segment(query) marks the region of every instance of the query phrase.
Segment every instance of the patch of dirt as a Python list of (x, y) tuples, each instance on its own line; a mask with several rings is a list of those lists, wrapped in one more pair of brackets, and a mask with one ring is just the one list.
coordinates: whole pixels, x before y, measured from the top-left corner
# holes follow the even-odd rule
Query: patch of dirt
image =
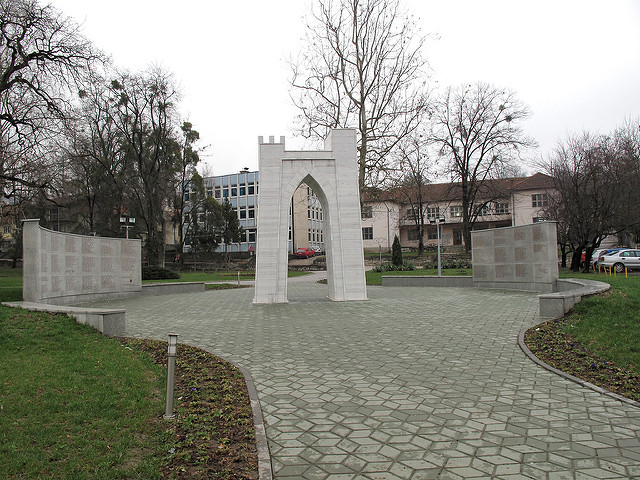
[(563, 318), (546, 322), (528, 330), (525, 334), (525, 344), (536, 356), (548, 364), (560, 370), (612, 392), (633, 400), (640, 401), (640, 376), (629, 370), (604, 359), (591, 352), (562, 329), (567, 319)]
[[(252, 411), (244, 377), (236, 367), (203, 350), (183, 344), (178, 344), (176, 360), (176, 372), (174, 396), (174, 406), (175, 420), (167, 420), (162, 424), (167, 434), (167, 457), (160, 473), (164, 478), (187, 479), (233, 479), (258, 480), (258, 464)], [(167, 342), (128, 338), (120, 338), (122, 344), (147, 353), (155, 363), (167, 368)]]

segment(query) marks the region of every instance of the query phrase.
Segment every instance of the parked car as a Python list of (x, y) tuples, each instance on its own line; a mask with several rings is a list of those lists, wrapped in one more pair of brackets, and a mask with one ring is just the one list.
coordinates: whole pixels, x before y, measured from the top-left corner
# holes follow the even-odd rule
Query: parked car
[(640, 270), (640, 249), (624, 249), (600, 257), (599, 261), (600, 265), (610, 268), (613, 267), (616, 272), (620, 273), (624, 272), (625, 268), (629, 270)]
[(617, 252), (628, 248), (626, 247), (622, 247), (620, 248), (603, 248), (595, 250), (590, 261), (590, 262), (594, 269), (598, 269), (597, 268), (599, 264), (600, 257)]
[(313, 257), (316, 253), (314, 249), (302, 247), (303, 248), (298, 248), (295, 253), (296, 258), (306, 258)]

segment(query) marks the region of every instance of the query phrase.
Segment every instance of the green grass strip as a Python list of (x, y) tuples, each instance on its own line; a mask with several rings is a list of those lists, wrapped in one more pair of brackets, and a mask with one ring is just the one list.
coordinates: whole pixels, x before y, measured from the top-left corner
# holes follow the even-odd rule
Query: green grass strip
[(121, 345), (117, 340), (108, 338), (64, 315), (30, 312), (0, 306), (0, 469), (3, 478), (73, 478), (78, 479), (157, 478), (159, 466), (163, 459), (162, 439), (157, 435), (159, 418), (163, 410), (161, 390), (164, 382), (162, 370), (149, 360)]

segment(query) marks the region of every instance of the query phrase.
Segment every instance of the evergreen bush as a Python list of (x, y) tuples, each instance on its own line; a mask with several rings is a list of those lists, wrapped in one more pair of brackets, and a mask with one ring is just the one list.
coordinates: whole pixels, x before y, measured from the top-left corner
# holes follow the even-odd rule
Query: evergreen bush
[(176, 279), (180, 278), (179, 274), (173, 271), (163, 267), (155, 266), (142, 266), (142, 280), (149, 280), (172, 279)]

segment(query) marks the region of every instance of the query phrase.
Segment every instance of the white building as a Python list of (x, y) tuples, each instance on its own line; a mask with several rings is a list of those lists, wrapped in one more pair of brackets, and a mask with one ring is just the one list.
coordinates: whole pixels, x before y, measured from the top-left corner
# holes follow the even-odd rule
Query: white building
[[(548, 205), (548, 191), (553, 188), (552, 179), (544, 174), (538, 173), (529, 177), (489, 180), (476, 199), (476, 203), (484, 205), (474, 226), (476, 230), (529, 224), (539, 221), (542, 215), (542, 208)], [(399, 190), (379, 192), (376, 198), (370, 197), (365, 198), (362, 215), (364, 249), (369, 252), (388, 251), (391, 247), (395, 235), (398, 235), (402, 247), (417, 248), (419, 243), (419, 231), (415, 213), (415, 202), (409, 200), (416, 195)], [(425, 221), (436, 217), (445, 218), (441, 226), (441, 245), (463, 245), (461, 192), (459, 184), (445, 183), (443, 184), (428, 184), (423, 187), (423, 205)], [(425, 227), (424, 245), (435, 245), (437, 241), (436, 226), (429, 225)]]

